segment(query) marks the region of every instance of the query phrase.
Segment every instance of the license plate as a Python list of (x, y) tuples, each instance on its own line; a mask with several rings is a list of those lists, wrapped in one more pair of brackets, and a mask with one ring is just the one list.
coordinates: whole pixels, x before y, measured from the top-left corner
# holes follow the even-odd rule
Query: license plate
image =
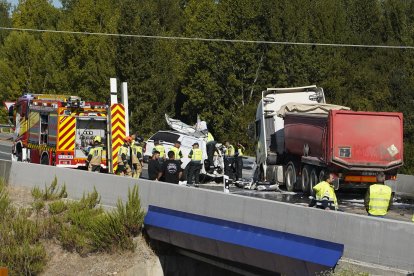
[(73, 159), (73, 156), (71, 155), (58, 155), (58, 158), (61, 159)]

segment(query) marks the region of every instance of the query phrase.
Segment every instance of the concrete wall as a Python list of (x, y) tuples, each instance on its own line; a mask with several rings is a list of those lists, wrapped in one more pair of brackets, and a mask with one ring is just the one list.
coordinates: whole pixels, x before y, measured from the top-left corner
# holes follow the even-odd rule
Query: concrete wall
[[(79, 199), (84, 192), (92, 191), (94, 186), (101, 195), (103, 204), (114, 206), (118, 198), (126, 200), (128, 188), (138, 183), (142, 203), (145, 209), (149, 204), (167, 208), (232, 221), (334, 242), (345, 245), (344, 257), (354, 260), (391, 267), (414, 272), (414, 223), (401, 222), (339, 212), (324, 211), (285, 203), (224, 193), (202, 189), (191, 188), (170, 184), (94, 173), (25, 163), (14, 163), (10, 166), (10, 161), (0, 161), (0, 174), (7, 178), (10, 185), (24, 186), (28, 187), (39, 186), (50, 183), (56, 174), (60, 183), (66, 182), (69, 197)], [(6, 169), (10, 167), (10, 171), (8, 177)]]
[(397, 195), (407, 197), (414, 198), (414, 176), (410, 175), (398, 174), (397, 179), (397, 181), (388, 181), (389, 185), (393, 188), (393, 190), (396, 194)]

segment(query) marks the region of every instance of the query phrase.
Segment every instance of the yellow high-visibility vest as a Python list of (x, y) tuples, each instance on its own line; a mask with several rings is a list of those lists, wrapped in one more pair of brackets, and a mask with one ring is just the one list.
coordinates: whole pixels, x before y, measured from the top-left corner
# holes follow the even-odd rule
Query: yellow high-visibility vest
[(189, 155), (189, 159), (190, 158), (194, 161), (201, 161), (202, 159), (202, 150), (200, 149), (192, 149), (192, 150)]
[(165, 149), (163, 145), (157, 145), (155, 146), (155, 150), (156, 150), (160, 152), (160, 157), (163, 158), (164, 158), (165, 154)]
[(117, 162), (120, 163), (122, 163), (123, 162), (122, 157), (123, 154), (125, 154), (126, 158), (127, 161), (129, 158), (129, 147), (125, 145), (123, 145), (119, 148), (118, 153), (118, 158)]
[(374, 184), (369, 187), (369, 208), (368, 210), (369, 214), (376, 216), (383, 216), (387, 214), (390, 199), (391, 199), (392, 192), (391, 188), (385, 185), (381, 184)]
[(233, 145), (228, 145), (230, 146), (226, 149), (226, 153), (224, 153), (228, 156), (234, 156), (235, 154), (235, 150)]
[(90, 149), (88, 156), (91, 156), (90, 164), (93, 165), (99, 165), (101, 164), (103, 148), (100, 146), (95, 146)]
[(329, 201), (333, 201), (336, 209), (338, 208), (338, 204), (336, 196), (334, 189), (328, 182), (324, 181), (322, 181), (313, 187), (313, 189), (315, 192), (315, 196), (317, 201), (323, 200), (323, 198), (327, 198)]
[(242, 149), (238, 149), (238, 156), (243, 156), (243, 154)]
[(178, 159), (182, 158), (182, 153), (180, 156), (181, 151), (180, 149), (174, 146), (175, 147), (173, 147), (169, 150), (173, 151), (175, 156), (174, 157), (175, 160), (180, 160)]
[(214, 141), (214, 139), (213, 135), (209, 132), (208, 131), (207, 138), (207, 142)]

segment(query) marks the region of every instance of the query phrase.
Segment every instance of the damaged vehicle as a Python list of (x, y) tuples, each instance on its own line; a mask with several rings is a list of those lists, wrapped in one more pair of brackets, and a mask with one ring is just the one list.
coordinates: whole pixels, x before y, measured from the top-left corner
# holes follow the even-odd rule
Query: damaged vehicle
[(224, 168), (223, 147), (221, 144), (214, 141), (207, 142), (207, 137), (208, 131), (206, 122), (202, 121), (193, 126), (184, 123), (179, 120), (171, 118), (165, 113), (166, 122), (172, 130), (161, 130), (152, 135), (146, 142), (145, 145), (144, 162), (147, 162), (150, 157), (155, 146), (153, 142), (158, 141), (164, 146), (166, 154), (174, 145), (175, 141), (180, 141), (181, 145), (180, 149), (183, 155), (181, 168), (184, 169), (191, 160), (188, 155), (191, 150), (194, 143), (198, 143), (203, 152), (202, 162), (203, 166), (201, 172), (201, 179), (208, 180), (213, 180), (218, 183), (222, 181)]

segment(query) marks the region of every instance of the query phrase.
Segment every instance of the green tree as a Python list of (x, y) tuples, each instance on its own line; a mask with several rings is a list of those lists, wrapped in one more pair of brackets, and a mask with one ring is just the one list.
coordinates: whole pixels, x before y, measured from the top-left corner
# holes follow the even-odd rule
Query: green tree
[[(11, 20), (9, 15), (10, 11), (10, 4), (4, 0), (0, 0), (0, 26), (6, 27), (10, 27), (11, 25)], [(0, 48), (4, 41), (5, 39), (8, 34), (8, 31), (4, 30), (0, 30)]]
[[(179, 42), (168, 40), (158, 40), (123, 37), (118, 39), (117, 54), (117, 74), (123, 81), (128, 81), (129, 105), (131, 111), (130, 122), (132, 129), (146, 135), (165, 127), (164, 113), (174, 113), (176, 97), (176, 93), (181, 75), (180, 46)], [(170, 36), (180, 34), (182, 26), (180, 1), (162, 0), (155, 1), (149, 0), (134, 1), (130, 0), (123, 0), (121, 4), (121, 15), (118, 29), (119, 33), (133, 34)]]

